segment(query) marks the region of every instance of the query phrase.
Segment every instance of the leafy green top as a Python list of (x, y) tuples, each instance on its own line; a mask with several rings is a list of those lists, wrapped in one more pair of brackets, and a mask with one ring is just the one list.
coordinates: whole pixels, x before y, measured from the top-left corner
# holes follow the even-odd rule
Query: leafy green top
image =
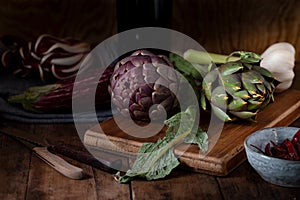
[(198, 127), (198, 123), (196, 123), (196, 112), (195, 106), (189, 106), (185, 111), (181, 112), (166, 120), (165, 123), (168, 127), (166, 134), (164, 138), (160, 139), (155, 143), (144, 143), (140, 149), (139, 153), (133, 165), (132, 169), (128, 170), (126, 174), (122, 177), (118, 177), (119, 183), (126, 183), (133, 179), (137, 177), (141, 178), (145, 178), (148, 180), (152, 180), (162, 178), (168, 175), (173, 169), (179, 165), (179, 162), (173, 151), (175, 145), (179, 144), (183, 142), (197, 144), (202, 151), (205, 152), (208, 150), (208, 138), (207, 134)]

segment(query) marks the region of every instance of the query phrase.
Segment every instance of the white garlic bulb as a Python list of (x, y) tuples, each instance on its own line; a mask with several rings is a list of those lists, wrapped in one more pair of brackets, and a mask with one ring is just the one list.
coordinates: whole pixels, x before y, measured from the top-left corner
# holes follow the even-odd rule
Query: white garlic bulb
[(281, 82), (276, 88), (275, 92), (281, 92), (291, 87), (295, 75), (293, 69), (295, 65), (295, 48), (290, 43), (284, 42), (279, 42), (281, 43), (276, 43), (272, 45), (265, 50), (261, 56), (262, 58), (262, 62), (261, 60), (260, 66), (265, 68), (272, 72), (277, 80)]

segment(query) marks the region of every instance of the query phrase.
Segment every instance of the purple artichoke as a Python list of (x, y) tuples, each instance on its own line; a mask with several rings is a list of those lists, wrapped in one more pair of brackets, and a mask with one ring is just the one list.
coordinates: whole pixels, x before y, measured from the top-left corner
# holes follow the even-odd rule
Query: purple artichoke
[(176, 91), (178, 87), (178, 79), (171, 63), (166, 56), (161, 55), (157, 55), (145, 50), (140, 50), (135, 52), (130, 56), (123, 59), (116, 64), (114, 72), (111, 78), (110, 89), (112, 100), (112, 102), (123, 115), (128, 116), (135, 120), (148, 121), (151, 119), (156, 120), (161, 119), (165, 110), (169, 115), (175, 107), (176, 101), (175, 94), (171, 91)]
[[(16, 42), (10, 41), (10, 43), (16, 44), (10, 46), (7, 51), (2, 54), (2, 65), (5, 67), (13, 68), (15, 75), (23, 77), (39, 77), (42, 81), (47, 82), (52, 82), (69, 78), (75, 76), (80, 66), (82, 60), (90, 50), (90, 45), (81, 41), (73, 39), (63, 39), (44, 34), (39, 36), (35, 42), (20, 42), (20, 40)], [(21, 61), (18, 63), (13, 63), (12, 59)], [(6, 39), (13, 40), (16, 38), (7, 38)]]

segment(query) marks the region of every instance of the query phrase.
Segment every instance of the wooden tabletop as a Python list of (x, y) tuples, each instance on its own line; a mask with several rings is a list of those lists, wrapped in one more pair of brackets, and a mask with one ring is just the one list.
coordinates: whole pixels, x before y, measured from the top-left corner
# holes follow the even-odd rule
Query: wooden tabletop
[[(221, 177), (192, 172), (178, 168), (170, 175), (165, 179), (154, 181), (135, 180), (128, 184), (120, 184), (115, 181), (112, 174), (73, 160), (64, 156), (67, 161), (84, 169), (85, 177), (83, 180), (72, 180), (65, 177), (50, 167), (42, 161), (34, 154), (20, 143), (0, 133), (0, 199), (62, 199), (71, 199), (75, 200), (90, 199), (191, 199), (300, 199), (300, 192), (299, 188), (288, 188), (276, 186), (266, 182), (257, 174), (247, 161), (242, 164), (227, 176)], [(10, 121), (0, 122), (8, 127), (14, 127), (40, 135), (50, 140), (61, 141), (79, 146), (82, 145), (74, 125), (72, 124), (22, 124)], [(297, 76), (292, 87), (300, 90), (300, 70), (298, 66), (295, 69)], [(300, 127), (300, 118), (290, 126)]]

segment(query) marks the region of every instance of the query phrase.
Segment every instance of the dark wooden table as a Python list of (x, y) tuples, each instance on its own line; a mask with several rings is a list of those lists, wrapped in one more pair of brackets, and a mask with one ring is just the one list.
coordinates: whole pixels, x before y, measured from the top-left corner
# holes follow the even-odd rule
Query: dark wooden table
[[(0, 133), (0, 200), (21, 199), (76, 199), (80, 200), (85, 199), (190, 199), (293, 199), (300, 199), (300, 188), (288, 188), (276, 186), (266, 182), (262, 179), (246, 161), (231, 173), (225, 177), (220, 177), (187, 171), (182, 169), (177, 169), (169, 176), (163, 180), (153, 181), (147, 181), (139, 180), (133, 181), (129, 184), (120, 184), (116, 182), (111, 174), (70, 159), (65, 157), (66, 160), (73, 164), (82, 168), (86, 174), (86, 178), (82, 180), (72, 180), (63, 176), (54, 170), (42, 161), (21, 144), (14, 140)], [(82, 145), (75, 128), (73, 124), (23, 124), (5, 121), (6, 126), (19, 128), (25, 131), (29, 131), (34, 134), (38, 134), (50, 140), (63, 141), (67, 143), (78, 145)], [(300, 89), (299, 65), (295, 69), (297, 75), (292, 88)], [(290, 126), (300, 127), (300, 118)]]

